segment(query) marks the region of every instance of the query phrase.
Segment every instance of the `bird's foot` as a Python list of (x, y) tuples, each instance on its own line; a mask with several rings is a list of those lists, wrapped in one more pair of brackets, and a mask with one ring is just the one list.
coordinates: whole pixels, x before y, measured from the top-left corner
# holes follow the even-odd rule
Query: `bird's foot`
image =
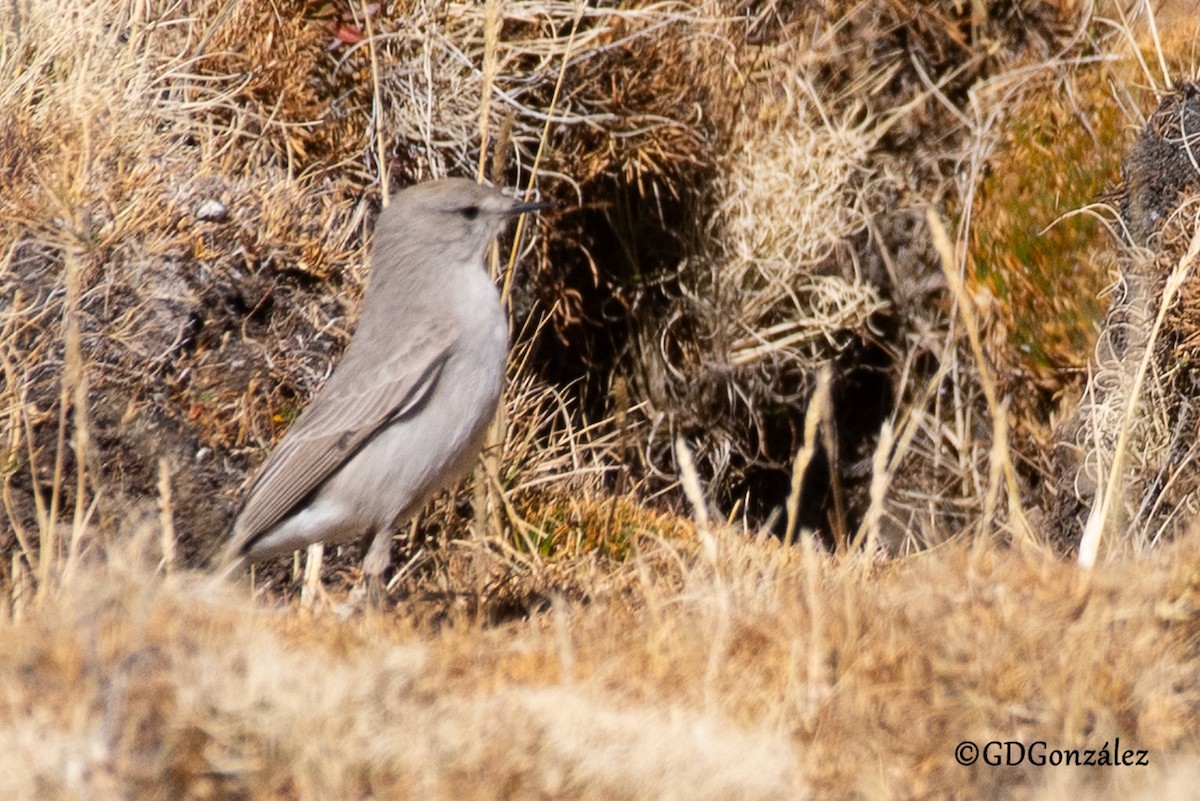
[(374, 610), (380, 610), (384, 607), (387, 597), (387, 586), (382, 576), (367, 574), (365, 577), (365, 591), (367, 604), (367, 608)]

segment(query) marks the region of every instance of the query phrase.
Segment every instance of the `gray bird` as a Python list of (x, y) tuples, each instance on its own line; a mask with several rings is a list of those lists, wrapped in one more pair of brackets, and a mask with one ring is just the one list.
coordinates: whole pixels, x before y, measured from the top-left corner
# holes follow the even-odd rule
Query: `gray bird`
[(469, 471), (482, 446), (486, 429), (496, 412), (505, 374), (508, 326), (497, 290), (484, 268), (485, 250), (513, 216), (545, 208), (547, 204), (520, 202), (466, 179), (444, 179), (416, 185), (397, 193), (377, 221), (369, 276), (357, 329), (335, 371), (258, 471), (235, 521), (224, 561), (254, 560), (290, 552), (320, 541), (370, 540), (363, 561), (369, 594), (378, 599), (380, 575), (389, 567), (393, 524), (414, 514), (436, 492), (458, 481)]

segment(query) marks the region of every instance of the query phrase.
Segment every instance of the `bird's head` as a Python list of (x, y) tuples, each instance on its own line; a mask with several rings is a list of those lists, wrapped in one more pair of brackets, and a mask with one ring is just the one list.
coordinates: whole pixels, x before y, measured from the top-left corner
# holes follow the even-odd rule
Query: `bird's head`
[(493, 188), (481, 185), (464, 178), (449, 178), (414, 185), (394, 194), (390, 206), (380, 218), (377, 235), (395, 233), (403, 235), (410, 242), (423, 243), (430, 248), (461, 250), (473, 259), (483, 252), (509, 221), (523, 213), (538, 211), (548, 207), (547, 203), (518, 201)]

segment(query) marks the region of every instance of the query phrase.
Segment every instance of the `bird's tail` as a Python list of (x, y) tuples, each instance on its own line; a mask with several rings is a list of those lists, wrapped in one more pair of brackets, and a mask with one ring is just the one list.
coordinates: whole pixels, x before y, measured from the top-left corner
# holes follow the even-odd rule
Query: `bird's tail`
[(242, 539), (235, 525), (227, 539), (223, 542), (209, 551), (206, 560), (213, 572), (214, 578), (220, 581), (227, 581), (245, 568), (249, 561), (242, 551)]

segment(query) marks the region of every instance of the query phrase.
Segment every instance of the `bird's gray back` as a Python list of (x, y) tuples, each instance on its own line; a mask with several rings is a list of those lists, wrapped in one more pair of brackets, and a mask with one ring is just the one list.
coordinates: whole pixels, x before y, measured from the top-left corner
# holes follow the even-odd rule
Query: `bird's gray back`
[(348, 348), (345, 358), (265, 462), (251, 486), (235, 523), (231, 550), (241, 552), (293, 510), (375, 436), (390, 421), (403, 418), (422, 408), (439, 380), (457, 335), (453, 320), (442, 318), (416, 330), (406, 339), (401, 339), (389, 352), (373, 353), (366, 339), (363, 346)]

